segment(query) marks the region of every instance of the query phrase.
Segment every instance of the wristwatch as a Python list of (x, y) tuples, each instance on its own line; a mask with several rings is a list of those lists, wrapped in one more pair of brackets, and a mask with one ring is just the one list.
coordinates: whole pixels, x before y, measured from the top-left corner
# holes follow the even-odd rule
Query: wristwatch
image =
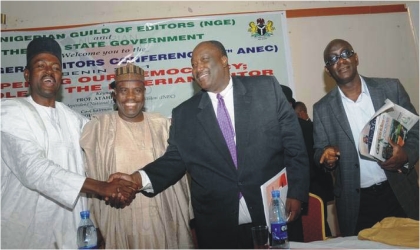
[(410, 171), (409, 165), (410, 167), (409, 162), (407, 162), (407, 163), (403, 165), (404, 166), (399, 169), (401, 173), (406, 174)]

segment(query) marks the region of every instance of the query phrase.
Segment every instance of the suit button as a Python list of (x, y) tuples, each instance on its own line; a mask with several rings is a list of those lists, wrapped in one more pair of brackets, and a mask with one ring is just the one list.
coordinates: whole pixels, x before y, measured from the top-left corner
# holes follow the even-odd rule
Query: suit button
[(360, 188), (357, 188), (356, 191), (358, 193), (360, 193)]
[(355, 164), (355, 167), (358, 168), (359, 168), (359, 164)]
[(241, 186), (242, 186), (242, 182), (238, 182), (238, 185)]

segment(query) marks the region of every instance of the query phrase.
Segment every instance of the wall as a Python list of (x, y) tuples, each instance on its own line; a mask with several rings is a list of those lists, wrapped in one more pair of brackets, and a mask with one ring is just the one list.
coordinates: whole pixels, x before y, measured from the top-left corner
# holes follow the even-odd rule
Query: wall
[(365, 6), (415, 3), (419, 1), (304, 1), (179, 1), (175, 2), (171, 1), (7, 1), (1, 1), (1, 13), (7, 15), (7, 25), (9, 29), (24, 28), (32, 28), (97, 23), (143, 19), (164, 18), (227, 13), (252, 12), (280, 10), (303, 9), (334, 7)]
[[(308, 104), (312, 104), (335, 86), (335, 82), (324, 72), (323, 64), (323, 51), (328, 42), (336, 38), (341, 38), (350, 42), (359, 58), (358, 72), (363, 76), (399, 78), (409, 94), (418, 111), (419, 99), (419, 92), (418, 55), (414, 39), (408, 36), (412, 33), (407, 13), (387, 13), (385, 14), (351, 15), (312, 17), (288, 19), (289, 37), (291, 42), (292, 66), (294, 73), (294, 79), (296, 88), (295, 99), (302, 100)], [(313, 33), (316, 29), (315, 39), (308, 39), (308, 33)]]
[[(414, 39), (413, 33), (418, 35), (418, 1), (257, 1), (185, 1), (181, 2), (159, 1), (59, 1), (1, 1), (1, 13), (7, 15), (7, 22), (6, 29), (17, 29), (75, 25), (143, 19), (164, 18), (231, 13), (340, 7), (402, 4), (406, 3), (410, 9), (411, 21), (407, 13), (325, 16), (319, 16), (299, 18), (288, 18), (288, 25), (293, 68), (294, 88), (295, 99), (305, 102), (308, 107), (308, 112), (312, 118), (312, 105), (329, 91), (335, 85), (323, 72), (322, 52), (328, 42), (336, 37), (347, 39), (358, 53), (360, 61), (359, 72), (365, 76), (395, 77), (400, 79), (409, 93), (413, 103), (418, 110), (419, 105), (418, 50), (418, 39)], [(413, 19), (415, 27), (411, 26)]]

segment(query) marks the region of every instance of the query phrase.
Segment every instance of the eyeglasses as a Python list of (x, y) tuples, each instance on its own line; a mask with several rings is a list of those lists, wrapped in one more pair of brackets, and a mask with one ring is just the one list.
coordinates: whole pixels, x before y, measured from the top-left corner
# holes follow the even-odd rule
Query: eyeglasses
[(340, 58), (345, 59), (347, 59), (353, 56), (354, 55), (354, 51), (353, 50), (349, 50), (345, 49), (339, 54), (341, 55), (336, 55), (332, 56), (329, 60), (328, 59), (325, 63), (326, 66), (330, 66), (336, 64), (339, 60)]

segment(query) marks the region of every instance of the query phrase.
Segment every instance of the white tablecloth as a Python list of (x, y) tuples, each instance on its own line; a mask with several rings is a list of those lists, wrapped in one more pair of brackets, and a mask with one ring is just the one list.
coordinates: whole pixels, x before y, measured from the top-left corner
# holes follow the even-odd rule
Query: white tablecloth
[(395, 246), (389, 245), (382, 243), (366, 240), (358, 240), (357, 236), (352, 236), (348, 237), (343, 237), (331, 238), (324, 241), (317, 241), (305, 243), (299, 242), (290, 242), (290, 249), (306, 249), (311, 248), (315, 249), (320, 248), (350, 249), (410, 249), (409, 247), (405, 247)]

